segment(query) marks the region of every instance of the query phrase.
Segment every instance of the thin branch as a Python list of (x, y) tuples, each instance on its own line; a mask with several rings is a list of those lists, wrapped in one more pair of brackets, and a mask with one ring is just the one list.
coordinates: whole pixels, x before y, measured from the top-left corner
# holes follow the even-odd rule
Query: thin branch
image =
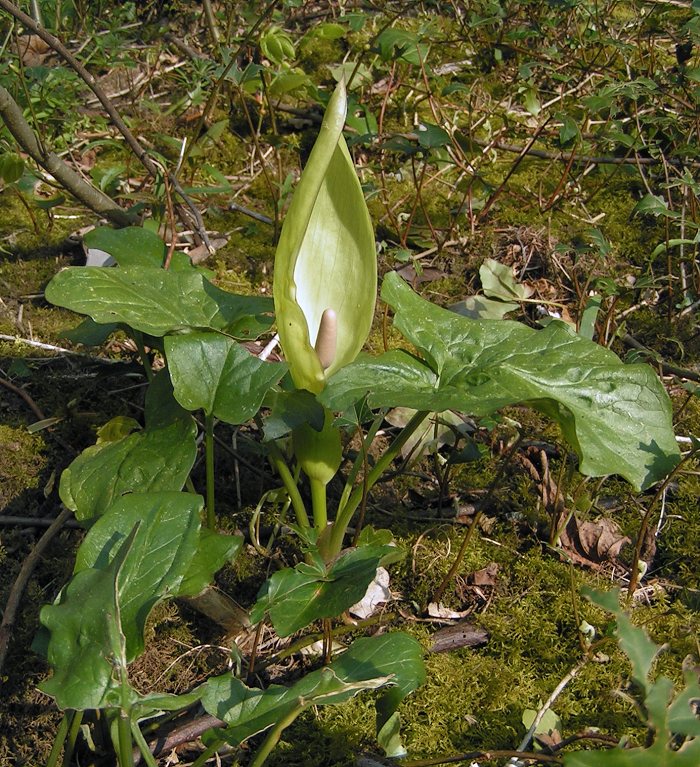
[(68, 509), (64, 509), (41, 537), (25, 560), (12, 588), (6, 605), (0, 630), (0, 675), (7, 655), (15, 620), (25, 588), (37, 564), (48, 545), (73, 513)]
[(68, 191), (89, 209), (117, 224), (123, 226), (133, 223), (132, 216), (101, 191), (87, 182), (55, 153), (41, 146), (35, 133), (25, 119), (22, 111), (8, 91), (0, 84), (0, 116), (19, 145), (35, 162), (52, 176)]
[[(10, 14), (34, 34), (38, 36), (63, 58), (66, 62), (81, 78), (95, 95), (128, 145), (150, 175), (155, 179), (159, 174), (158, 167), (125, 123), (115, 106), (92, 74), (73, 55), (59, 39), (38, 24), (29, 16), (16, 7), (10, 0), (0, 0), (0, 7)], [(173, 187), (187, 206), (194, 220), (197, 231), (209, 250), (213, 253), (200, 211), (184, 191), (176, 177), (169, 173), (168, 177)]]

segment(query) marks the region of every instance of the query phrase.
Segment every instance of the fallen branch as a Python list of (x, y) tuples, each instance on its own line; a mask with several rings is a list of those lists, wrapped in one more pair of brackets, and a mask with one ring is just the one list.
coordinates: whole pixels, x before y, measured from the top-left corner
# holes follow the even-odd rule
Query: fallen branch
[(133, 222), (132, 216), (101, 191), (88, 183), (56, 154), (40, 144), (34, 132), (24, 118), (22, 111), (8, 91), (0, 84), (0, 116), (19, 145), (34, 161), (54, 178), (69, 192), (84, 205), (97, 214), (120, 226), (126, 226)]
[(50, 542), (73, 513), (68, 509), (64, 509), (41, 537), (25, 560), (13, 585), (4, 611), (2, 623), (0, 625), (0, 676), (6, 658), (17, 612), (26, 586), (40, 558)]
[[(94, 77), (73, 55), (60, 40), (37, 23), (28, 15), (20, 10), (9, 0), (0, 0), (0, 7), (16, 19), (31, 32), (39, 37), (66, 61), (69, 66), (75, 71), (95, 95), (137, 158), (152, 177), (157, 178), (160, 172), (158, 167), (125, 123), (120, 114), (108, 96)], [(180, 183), (173, 174), (167, 173), (169, 181), (187, 207), (193, 219), (195, 229), (210, 251), (213, 253), (200, 211), (184, 191)]]

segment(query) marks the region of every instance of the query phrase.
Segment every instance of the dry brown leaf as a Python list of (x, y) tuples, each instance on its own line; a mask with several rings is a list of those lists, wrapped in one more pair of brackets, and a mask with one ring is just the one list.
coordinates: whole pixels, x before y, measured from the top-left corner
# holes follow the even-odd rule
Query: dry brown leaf
[(466, 621), (452, 625), (439, 630), (432, 635), (432, 644), (430, 650), (432, 652), (444, 652), (459, 649), (465, 647), (473, 647), (486, 643), (489, 638), (488, 632)]
[(621, 534), (616, 523), (604, 517), (596, 521), (580, 521), (572, 517), (561, 535), (560, 540), (561, 547), (575, 563), (597, 569), (605, 562), (619, 563), (619, 555), (623, 546), (631, 543), (629, 538)]
[(485, 567), (471, 574), (468, 578), (468, 583), (478, 586), (496, 586), (497, 576), (499, 567), (497, 563), (493, 562)]

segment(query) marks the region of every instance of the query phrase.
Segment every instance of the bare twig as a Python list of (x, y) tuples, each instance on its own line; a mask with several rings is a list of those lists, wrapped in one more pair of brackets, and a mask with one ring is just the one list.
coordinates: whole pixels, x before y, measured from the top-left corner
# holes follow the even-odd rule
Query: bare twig
[(46, 147), (41, 145), (36, 135), (23, 116), (23, 112), (6, 89), (0, 84), (0, 115), (8, 129), (22, 149), (40, 166), (52, 176), (68, 191), (91, 210), (116, 224), (123, 226), (133, 223), (132, 216), (101, 191), (87, 182), (57, 155)]
[(0, 673), (1, 673), (7, 654), (17, 612), (19, 608), (23, 593), (35, 567), (48, 545), (72, 514), (70, 510), (64, 509), (41, 537), (25, 560), (12, 588), (6, 605), (0, 630)]
[[(63, 58), (66, 62), (81, 78), (95, 95), (130, 148), (151, 176), (155, 179), (159, 174), (159, 169), (147, 152), (125, 123), (119, 112), (93, 75), (73, 55), (59, 39), (38, 24), (29, 16), (16, 7), (10, 0), (0, 0), (0, 7), (10, 14), (34, 34), (38, 36)], [(194, 221), (197, 231), (211, 253), (211, 245), (199, 210), (185, 192), (174, 174), (168, 174), (170, 182), (187, 207)]]

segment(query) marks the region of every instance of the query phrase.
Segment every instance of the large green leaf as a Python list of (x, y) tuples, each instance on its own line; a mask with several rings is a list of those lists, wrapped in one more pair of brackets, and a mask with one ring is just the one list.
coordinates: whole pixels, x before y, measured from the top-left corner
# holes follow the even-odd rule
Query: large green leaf
[(90, 568), (107, 569), (130, 531), (138, 524), (138, 530), (120, 574), (118, 594), (122, 630), (126, 640), (126, 655), (129, 663), (143, 651), (145, 622), (153, 606), (164, 597), (177, 595), (197, 551), (200, 538), (200, 515), (204, 506), (201, 496), (176, 492), (131, 493), (115, 502), (106, 514), (98, 520), (88, 533), (77, 554), (75, 568), (77, 574)]
[[(135, 530), (122, 545), (110, 564), (103, 569), (87, 569), (76, 575), (63, 590), (56, 604), (42, 607), (40, 621), (50, 634), (47, 649), (47, 659), (54, 671), (53, 676), (40, 685), (41, 690), (54, 698), (59, 708), (83, 710), (122, 705), (127, 690), (122, 689), (121, 678), (126, 668), (125, 640), (121, 631), (118, 601), (118, 579), (136, 534)], [(128, 690), (129, 697), (135, 700), (135, 692)]]
[(632, 748), (628, 749), (616, 748), (605, 751), (594, 751), (578, 752), (564, 756), (564, 767), (696, 767), (700, 762), (700, 739), (693, 739), (683, 745), (681, 749), (673, 751), (660, 741), (655, 742), (650, 748)]
[(619, 473), (637, 487), (646, 487), (663, 477), (680, 459), (673, 431), (670, 400), (652, 368), (644, 364), (624, 365), (614, 353), (580, 337), (564, 323), (554, 322), (538, 331), (517, 322), (477, 320), (460, 317), (419, 297), (393, 271), (386, 276), (381, 295), (396, 310), (395, 325), (422, 354), (423, 360), (405, 351), (392, 351), (373, 359), (362, 358), (338, 372), (329, 381), (320, 398), (328, 408), (342, 410), (368, 394), (371, 406), (402, 406), (434, 411), (453, 409), (479, 416), (516, 403), (531, 404), (558, 422), (566, 439), (578, 451), (581, 472), (594, 476)]
[(359, 639), (344, 653), (327, 667), (308, 674), (289, 688), (274, 685), (265, 690), (246, 687), (240, 680), (228, 675), (212, 678), (203, 686), (202, 703), (208, 712), (228, 723), (227, 727), (216, 732), (233, 744), (238, 744), (284, 719), (291, 722), (293, 717), (312, 705), (328, 705), (342, 703), (364, 689), (372, 689), (387, 685), (396, 685), (402, 698), (424, 681), (425, 673), (422, 661), (422, 648), (413, 638), (398, 632), (376, 637)]
[(175, 396), (179, 403), (188, 410), (203, 409), (206, 413), (230, 424), (240, 424), (255, 416), (267, 391), (279, 381), (286, 372), (286, 365), (262, 361), (250, 353), (242, 346), (229, 337), (214, 332), (199, 332), (190, 334), (170, 336), (165, 339), (165, 349)]
[[(113, 504), (105, 515), (100, 518), (90, 530), (79, 549), (74, 569), (76, 573), (89, 567), (102, 566), (113, 558), (117, 546), (131, 527), (147, 513), (156, 514), (161, 506), (167, 524), (167, 516), (181, 514), (190, 518), (192, 508), (201, 513), (203, 502), (200, 496), (173, 492), (156, 492), (145, 494), (130, 494)], [(195, 596), (202, 592), (211, 582), (215, 573), (225, 564), (233, 560), (240, 550), (243, 540), (241, 536), (222, 534), (197, 526), (197, 535), (194, 541), (188, 539), (187, 568), (177, 589), (172, 592), (172, 596)], [(164, 527), (162, 535), (168, 535)], [(197, 520), (193, 517), (192, 524)]]
[(84, 240), (85, 246), (90, 249), (98, 249), (110, 254), (121, 267), (134, 266), (150, 266), (158, 268), (163, 266), (167, 253), (167, 249), (164, 242), (157, 234), (141, 227), (127, 227), (119, 229), (115, 229), (108, 227), (97, 227), (85, 235)]
[(89, 447), (71, 463), (61, 476), (59, 492), (62, 502), (74, 512), (78, 520), (89, 523), (102, 514), (121, 496), (128, 493), (167, 490), (181, 490), (196, 458), (195, 426), (191, 418), (187, 416), (161, 428), (146, 429), (119, 440)]
[(242, 536), (218, 533), (207, 528), (201, 528), (196, 550), (192, 552), (188, 569), (182, 582), (177, 592), (177, 596), (198, 596), (212, 583), (214, 574), (227, 563), (233, 561), (239, 553), (243, 543)]
[[(346, 111), (345, 87), (342, 82), (336, 89), (328, 105), (320, 132), (286, 215), (275, 257), (274, 300), (280, 341), (296, 388), (320, 391), (325, 378), (355, 358), (365, 342), (371, 326), (376, 298), (376, 251), (372, 226), (360, 184), (342, 134)], [(325, 371), (315, 350), (322, 314), (330, 308), (338, 317), (334, 359)]]
[(293, 569), (287, 568), (276, 572), (264, 583), (251, 614), (251, 622), (259, 622), (267, 611), (279, 636), (287, 636), (318, 619), (338, 616), (362, 598), (385, 557), (396, 554), (396, 547), (365, 545), (345, 552), (327, 568), (321, 565), (313, 566), (302, 563)]
[(241, 339), (255, 337), (270, 326), (272, 305), (268, 298), (235, 295), (219, 289), (194, 270), (168, 270), (147, 266), (131, 265), (127, 268), (72, 267), (59, 272), (48, 285), (45, 292), (46, 299), (52, 303), (92, 317), (98, 323), (123, 323), (139, 331), (155, 336), (189, 328), (221, 330)]
[[(165, 243), (156, 233), (141, 227), (127, 227), (119, 229), (115, 229), (108, 227), (97, 227), (85, 235), (84, 242), (89, 249), (99, 249), (111, 255), (120, 267), (143, 266), (150, 266), (156, 268), (162, 267), (166, 261), (167, 251)], [(176, 250), (172, 255), (169, 268), (176, 271), (185, 270), (204, 271), (194, 266), (187, 255)]]

